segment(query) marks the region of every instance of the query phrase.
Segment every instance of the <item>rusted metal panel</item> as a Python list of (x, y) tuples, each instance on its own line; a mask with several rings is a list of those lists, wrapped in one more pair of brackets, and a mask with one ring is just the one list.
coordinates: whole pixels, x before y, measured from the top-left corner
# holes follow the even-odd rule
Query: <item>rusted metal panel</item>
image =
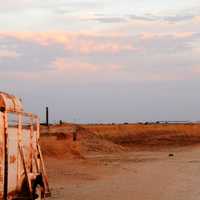
[(29, 193), (31, 197), (34, 190), (34, 185), (32, 184), (36, 181), (38, 176), (41, 176), (46, 193), (49, 193), (49, 189), (47, 176), (39, 144), (39, 118), (31, 113), (27, 113), (23, 112), (21, 101), (14, 96), (3, 93), (0, 92), (0, 199), (12, 199), (23, 189), (22, 186), (25, 179), (28, 184)]
[(3, 108), (7, 110), (7, 111), (22, 112), (23, 110), (22, 104), (20, 100), (14, 96), (3, 92), (0, 92), (0, 108)]
[(17, 132), (17, 128), (9, 127), (8, 130), (8, 163), (8, 191), (13, 191), (17, 190), (17, 157), (18, 150), (17, 145), (18, 147)]

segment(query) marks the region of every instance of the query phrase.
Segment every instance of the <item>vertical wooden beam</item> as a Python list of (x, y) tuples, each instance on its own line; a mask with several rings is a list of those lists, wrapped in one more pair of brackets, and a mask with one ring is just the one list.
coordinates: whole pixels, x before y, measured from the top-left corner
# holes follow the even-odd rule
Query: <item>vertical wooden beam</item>
[(42, 154), (42, 153), (39, 143), (37, 143), (37, 149), (40, 156), (40, 161), (41, 167), (40, 165), (41, 169), (41, 170), (43, 178), (45, 188), (45, 192), (47, 196), (51, 194), (50, 191), (49, 183), (48, 182), (48, 178), (45, 166), (44, 161)]
[[(18, 128), (17, 139), (17, 143), (18, 145), (22, 143), (22, 119), (23, 119), (21, 114), (19, 112), (18, 117)], [(21, 178), (21, 164), (20, 155), (19, 148), (17, 148), (17, 188), (20, 184)], [(20, 189), (19, 187), (18, 189)]]
[(30, 118), (30, 153), (29, 151), (30, 155), (29, 154), (30, 158), (30, 167), (29, 165), (30, 169), (30, 172), (33, 172), (33, 161), (32, 163), (33, 159), (33, 152), (34, 154), (33, 149), (33, 142), (34, 128), (34, 120), (32, 116)]
[(8, 190), (8, 114), (5, 110), (3, 117), (4, 117), (4, 184), (3, 199), (6, 200), (7, 200)]
[(46, 107), (46, 125), (49, 126), (49, 109), (50, 108)]
[(24, 152), (23, 148), (21, 144), (18, 145), (19, 150), (23, 165), (24, 169), (25, 176), (27, 180), (30, 194), (31, 197), (32, 195), (32, 185), (31, 180), (29, 176), (28, 166), (27, 165), (25, 159)]

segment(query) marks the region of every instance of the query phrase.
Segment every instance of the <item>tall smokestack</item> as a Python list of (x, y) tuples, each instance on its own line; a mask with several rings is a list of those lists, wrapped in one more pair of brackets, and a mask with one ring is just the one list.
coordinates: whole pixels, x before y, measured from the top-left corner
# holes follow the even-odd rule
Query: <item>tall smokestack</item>
[(49, 126), (49, 109), (50, 108), (46, 107), (46, 125)]

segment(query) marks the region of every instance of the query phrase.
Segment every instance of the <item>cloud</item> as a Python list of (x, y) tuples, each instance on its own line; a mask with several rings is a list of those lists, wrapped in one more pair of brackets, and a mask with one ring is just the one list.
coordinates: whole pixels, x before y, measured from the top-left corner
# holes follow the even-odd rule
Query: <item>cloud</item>
[(147, 32), (134, 36), (130, 37), (129, 35), (122, 35), (115, 33), (115, 35), (109, 34), (105, 35), (101, 34), (89, 33), (78, 33), (78, 34), (63, 32), (57, 32), (35, 33), (13, 33), (0, 33), (2, 40), (6, 39), (15, 40), (19, 43), (29, 44), (29, 46), (37, 44), (41, 46), (41, 49), (44, 49), (44, 55), (45, 53), (45, 49), (52, 46), (57, 46), (57, 50), (64, 48), (65, 52), (71, 55), (74, 54), (84, 55), (105, 54), (117, 54), (129, 52), (136, 53), (140, 53), (145, 50), (145, 51), (158, 49), (158, 51), (167, 52), (167, 48), (172, 50), (176, 48), (179, 51), (185, 50), (189, 48), (189, 43), (193, 42), (194, 40), (199, 39), (199, 34), (194, 32), (183, 32), (161, 33)]
[(16, 80), (25, 81), (39, 81), (43, 80), (43, 77), (48, 74), (47, 73), (43, 74), (45, 73), (28, 73), (27, 71), (23, 72), (24, 71), (14, 72), (7, 72), (5, 71), (0, 73), (0, 78), (3, 82), (3, 80), (9, 81), (7, 80), (12, 81)]
[(89, 73), (94, 72), (98, 69), (97, 68), (96, 66), (91, 64), (91, 63), (82, 62), (74, 60), (74, 61), (64, 58), (56, 58), (52, 63), (52, 70), (56, 71), (54, 72), (65, 73), (83, 73)]
[(152, 15), (148, 14), (150, 15), (139, 16), (137, 15), (132, 14), (134, 15), (129, 15), (129, 19), (133, 20), (142, 21), (155, 21), (160, 20), (160, 18), (156, 16)]
[(197, 15), (185, 14), (186, 15), (180, 14), (166, 16), (160, 15), (147, 14), (142, 16), (133, 15), (129, 15), (129, 19), (139, 21), (145, 21), (150, 22), (155, 21), (159, 21), (171, 23), (176, 23), (189, 21), (193, 20), (196, 16)]
[(124, 35), (116, 32), (115, 34), (85, 33), (50, 32), (44, 33), (0, 33), (0, 46), (4, 51), (0, 52), (1, 57), (5, 58), (0, 60), (0, 68), (1, 76), (25, 80), (42, 81), (46, 81), (54, 83), (60, 82), (64, 83), (75, 83), (75, 79), (81, 82), (115, 82), (119, 81), (123, 82), (132, 81), (141, 81), (182, 80), (193, 75), (190, 71), (192, 66), (198, 65), (199, 61), (199, 55), (197, 51), (199, 47), (197, 42), (200, 38), (200, 34), (195, 32), (178, 32), (164, 33), (146, 32), (141, 34), (131, 35)]
[(156, 53), (161, 54), (178, 53), (180, 54), (184, 52), (190, 51), (194, 49), (193, 44), (199, 39), (200, 39), (199, 33), (191, 32), (185, 32), (159, 33), (154, 33), (148, 32), (140, 34), (140, 38), (135, 44), (136, 48), (139, 45), (142, 50), (140, 51), (149, 52), (149, 54), (154, 54)]
[(0, 6), (1, 4), (0, 9), (2, 15), (2, 13), (15, 12), (21, 12), (21, 11), (29, 9), (31, 5), (32, 6), (33, 5), (33, 1), (31, 0), (21, 0), (15, 1), (9, 0), (3, 1), (5, 0), (0, 0)]
[(0, 49), (0, 59), (15, 59), (19, 57), (21, 55), (15, 51), (8, 50), (4, 49)]
[(74, 60), (67, 58), (61, 57), (57, 57), (51, 64), (52, 68), (51, 68), (54, 72), (58, 73), (62, 73), (79, 74), (86, 74), (90, 73), (94, 74), (95, 73), (97, 74), (103, 72), (118, 72), (122, 69), (121, 68), (119, 65), (112, 63), (114, 64), (109, 63), (105, 64), (101, 64), (93, 63), (90, 61), (85, 61), (79, 60), (81, 61)]
[(169, 37), (179, 39), (185, 39), (189, 38), (190, 39), (194, 38), (200, 34), (193, 32), (179, 32), (163, 33), (159, 33), (149, 32), (145, 32), (140, 34), (141, 39), (148, 40), (152, 40), (158, 38), (162, 38)]
[(127, 19), (124, 17), (118, 17), (110, 16), (112, 17), (104, 16), (95, 16), (86, 18), (83, 19), (82, 17), (82, 20), (90, 21), (94, 21), (102, 23), (122, 23), (127, 22)]
[(200, 16), (195, 16), (194, 19), (194, 21), (200, 23)]
[(199, 76), (200, 74), (200, 65), (196, 65), (192, 67), (192, 71), (194, 74)]
[(186, 14), (165, 15), (146, 14), (140, 15), (133, 14), (115, 15), (97, 14), (99, 13), (95, 14), (90, 14), (87, 16), (80, 16), (80, 20), (83, 21), (93, 21), (98, 22), (104, 24), (127, 24), (132, 22), (151, 23), (155, 22), (170, 23), (174, 24), (175, 23), (179, 23), (186, 22), (194, 20), (198, 20), (198, 15)]
[(179, 22), (190, 21), (195, 18), (195, 15), (177, 15), (173, 16), (167, 16), (163, 17), (163, 20), (169, 22), (174, 23), (172, 22), (178, 23)]
[(84, 54), (97, 53), (117, 53), (123, 51), (137, 51), (137, 49), (131, 44), (124, 44), (122, 41), (120, 42), (116, 40), (114, 41), (109, 40), (110, 38), (109, 36), (108, 38), (104, 37), (104, 41), (103, 43), (101, 40), (103, 37), (93, 34), (77, 34), (60, 32), (48, 33), (15, 33), (11, 32), (13, 33), (0, 33), (0, 37), (5, 38), (14, 38), (20, 41), (32, 42), (40, 44), (42, 46), (48, 46), (56, 44), (59, 44), (64, 46), (66, 51), (77, 52)]

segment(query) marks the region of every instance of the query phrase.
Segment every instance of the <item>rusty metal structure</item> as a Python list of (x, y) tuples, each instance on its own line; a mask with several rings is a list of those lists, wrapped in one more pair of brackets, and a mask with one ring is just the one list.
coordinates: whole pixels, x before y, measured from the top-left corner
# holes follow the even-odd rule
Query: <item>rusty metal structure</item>
[(30, 200), (37, 199), (43, 199), (51, 194), (50, 193), (47, 176), (45, 169), (44, 162), (42, 155), (41, 150), (39, 143), (39, 118), (35, 114), (29, 113), (24, 112), (22, 105), (21, 100), (13, 96), (6, 93), (0, 92), (0, 199), (4, 200), (19, 199), (26, 199)]

